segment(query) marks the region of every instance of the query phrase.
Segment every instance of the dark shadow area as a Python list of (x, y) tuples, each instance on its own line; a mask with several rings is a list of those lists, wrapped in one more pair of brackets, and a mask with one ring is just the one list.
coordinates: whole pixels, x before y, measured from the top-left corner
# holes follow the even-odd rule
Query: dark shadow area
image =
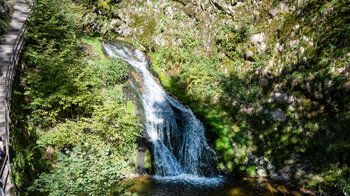
[(157, 180), (151, 177), (139, 177), (141, 178), (127, 180), (127, 181), (132, 181), (134, 184), (130, 187), (129, 191), (133, 193), (137, 193), (141, 195), (160, 195), (179, 196), (177, 195), (186, 196), (211, 196), (216, 195), (225, 196), (234, 195), (255, 196), (270, 195), (274, 196), (283, 195), (312, 195), (307, 193), (300, 190), (293, 185), (287, 182), (276, 182), (272, 180), (261, 178), (262, 179), (252, 178), (226, 178), (224, 182), (219, 185), (215, 185), (209, 186), (204, 184), (201, 186), (191, 184), (184, 181), (165, 181)]
[(28, 122), (28, 118), (31, 112), (26, 106), (28, 102), (24, 93), (25, 92), (23, 84), (23, 71), (20, 66), (23, 62), (20, 62), (16, 69), (12, 83), (11, 107), (10, 116), (11, 119), (10, 134), (11, 180), (15, 186), (17, 193), (29, 193), (32, 195), (37, 195), (39, 194), (28, 191), (28, 187), (31, 186), (35, 179), (37, 179), (41, 173), (49, 171), (51, 164), (47, 158), (54, 156), (51, 154), (45, 154), (45, 150), (37, 145), (37, 139), (38, 137), (36, 133)]
[[(346, 168), (350, 160), (350, 83), (349, 75), (350, 67), (348, 63), (350, 48), (350, 6), (343, 1), (339, 1), (333, 5), (333, 13), (326, 15), (326, 17), (319, 21), (314, 19), (315, 15), (319, 15), (325, 3), (324, 1), (313, 1), (306, 4), (301, 10), (297, 10), (290, 15), (282, 31), (281, 43), (289, 41), (291, 32), (290, 28), (295, 25), (292, 21), (303, 21), (302, 26), (312, 27), (306, 32), (311, 35), (314, 31), (319, 35), (314, 39), (315, 47), (311, 48), (302, 55), (298, 56), (299, 61), (295, 64), (287, 64), (279, 76), (268, 80), (269, 86), (258, 91), (267, 97), (277, 84), (283, 84), (282, 91), (294, 96), (296, 99), (294, 104), (295, 112), (289, 110), (289, 104), (284, 104), (273, 102), (260, 102), (262, 109), (257, 111), (237, 113), (238, 108), (232, 107), (231, 114), (236, 119), (244, 122), (243, 130), (249, 131), (253, 139), (253, 144), (257, 148), (252, 152), (259, 156), (266, 156), (278, 169), (286, 166), (288, 161), (295, 166), (293, 173), (299, 168), (316, 173), (326, 172), (334, 166)], [(229, 97), (234, 97), (258, 84), (261, 77), (268, 78), (270, 76), (254, 76), (248, 80), (241, 80), (232, 75), (221, 83)], [(269, 112), (279, 109), (286, 113), (286, 121), (280, 122), (274, 120)], [(246, 95), (238, 100), (248, 100), (249, 94), (245, 94)], [(344, 178), (349, 178), (349, 173), (345, 168)], [(327, 185), (329, 190), (336, 191), (334, 186)], [(253, 101), (257, 101), (261, 98), (257, 96), (253, 97)], [(249, 102), (245, 102), (244, 106), (249, 106)], [(237, 86), (237, 91), (231, 90)], [(342, 71), (334, 73), (337, 69)], [(307, 60), (303, 61), (304, 56)]]

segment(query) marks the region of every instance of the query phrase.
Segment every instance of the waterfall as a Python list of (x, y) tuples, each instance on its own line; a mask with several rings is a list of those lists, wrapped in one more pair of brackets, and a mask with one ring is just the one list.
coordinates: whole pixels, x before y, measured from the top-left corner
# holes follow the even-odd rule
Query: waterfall
[(201, 122), (195, 116), (192, 111), (184, 106), (178, 101), (165, 92), (148, 70), (148, 62), (144, 53), (134, 48), (125, 42), (116, 41), (102, 43), (104, 51), (108, 56), (120, 58), (128, 62), (138, 73), (142, 79), (143, 85), (143, 91), (140, 95), (145, 113), (146, 118), (145, 127), (146, 132), (152, 145), (153, 150), (155, 174), (158, 176), (177, 176), (181, 175), (204, 176), (213, 176), (217, 175), (218, 171), (217, 167), (218, 163), (215, 151), (208, 145), (204, 134), (205, 130)]

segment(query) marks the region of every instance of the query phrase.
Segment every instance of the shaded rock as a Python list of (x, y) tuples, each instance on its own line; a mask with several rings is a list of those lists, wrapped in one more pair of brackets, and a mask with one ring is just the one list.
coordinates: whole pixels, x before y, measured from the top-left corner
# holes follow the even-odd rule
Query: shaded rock
[(144, 139), (146, 138), (138, 137), (136, 141), (137, 147), (137, 162), (136, 173), (139, 175), (143, 175), (147, 174), (146, 170), (145, 161), (145, 154), (148, 147), (147, 141)]
[[(293, 96), (288, 94), (289, 93), (274, 91), (270, 94), (270, 96), (268, 100), (270, 102), (276, 102), (282, 104), (286, 104), (288, 105), (294, 103), (295, 99)], [(260, 85), (260, 80), (259, 83)]]
[(271, 174), (275, 174), (274, 171), (276, 171), (276, 167), (272, 165), (272, 163), (267, 160), (266, 161), (266, 168), (270, 173)]
[(248, 108), (243, 105), (242, 104), (240, 108), (242, 112), (249, 114), (249, 115), (253, 113), (254, 108), (250, 107), (248, 107)]
[(283, 170), (278, 172), (279, 175), (274, 178), (277, 178), (282, 179), (286, 181), (290, 180), (291, 176), (292, 176), (292, 172), (288, 171), (285, 171)]
[(272, 112), (271, 113), (271, 114), (275, 121), (282, 122), (284, 122), (286, 120), (286, 116), (284, 112), (281, 110), (276, 110)]
[(192, 1), (190, 0), (175, 0), (175, 1), (180, 3), (184, 5), (186, 5)]
[(254, 155), (250, 154), (248, 157), (248, 165), (254, 165), (256, 168), (257, 172), (257, 176), (262, 177), (272, 176), (276, 176), (275, 172), (276, 168), (277, 167), (273, 166), (271, 162), (265, 157), (264, 156), (258, 157)]
[(6, 12), (6, 10), (4, 6), (2, 5), (0, 5), (0, 12), (1, 14), (5, 14)]
[(250, 61), (255, 61), (255, 59), (253, 57), (254, 54), (253, 51), (249, 50), (245, 53), (245, 58)]
[(250, 42), (256, 47), (257, 47), (258, 52), (261, 54), (263, 54), (265, 51), (267, 47), (266, 43), (264, 43), (265, 38), (265, 34), (263, 33), (259, 33), (257, 34), (253, 34), (250, 38)]
[(270, 10), (268, 11), (270, 16), (272, 16), (274, 18), (279, 12), (279, 10), (275, 8), (270, 8), (272, 9), (268, 9)]
[(255, 74), (258, 75), (261, 73), (262, 69), (261, 67), (257, 67), (255, 70)]
[(258, 169), (257, 171), (257, 175), (260, 177), (266, 177), (267, 175), (267, 173), (265, 169)]
[(261, 78), (259, 81), (259, 85), (262, 87), (267, 87), (268, 85), (268, 80), (265, 78)]
[(265, 34), (263, 33), (258, 33), (260, 34), (255, 34), (251, 36), (250, 41), (252, 44), (256, 44), (261, 43), (265, 40)]
[(267, 78), (271, 80), (272, 78), (273, 80), (274, 76), (272, 72), (270, 71), (272, 70), (267, 70), (265, 73)]
[(80, 45), (81, 46), (83, 51), (89, 56), (99, 57), (98, 56), (98, 55), (94, 50), (92, 46), (92, 45), (81, 42)]
[(280, 5), (280, 11), (285, 12), (289, 12), (289, 8), (283, 1)]
[(48, 160), (52, 162), (52, 163), (56, 163), (56, 161), (54, 157), (54, 150), (55, 152), (54, 147), (53, 149), (50, 145), (49, 147), (46, 147), (45, 152), (46, 155)]
[(276, 176), (271, 176), (272, 181), (273, 180), (280, 181), (286, 181), (287, 180), (284, 176), (278, 175), (274, 175)]
[[(140, 83), (140, 77), (136, 71), (130, 66), (129, 67), (128, 82), (124, 85), (123, 92), (125, 100), (125, 102), (126, 102), (130, 100), (137, 106), (136, 114), (141, 122), (144, 123), (146, 120), (143, 107), (141, 98), (140, 97), (139, 92), (143, 90), (143, 85), (142, 80)], [(145, 135), (147, 134), (145, 133), (144, 133)]]

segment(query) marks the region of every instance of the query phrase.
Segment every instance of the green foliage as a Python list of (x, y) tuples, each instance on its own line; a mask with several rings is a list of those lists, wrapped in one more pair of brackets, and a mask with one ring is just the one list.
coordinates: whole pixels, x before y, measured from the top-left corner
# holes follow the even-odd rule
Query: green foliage
[[(75, 12), (77, 8), (69, 1), (53, 0), (43, 0), (38, 2), (35, 10), (28, 23), (28, 28), (22, 61), (27, 65), (22, 69), (18, 69), (19, 74), (14, 83), (15, 95), (13, 99), (17, 99), (12, 115), (13, 123), (11, 145), (14, 153), (12, 157), (12, 174), (17, 191), (26, 195), (42, 194), (47, 195), (98, 195), (112, 192), (110, 188), (120, 186), (115, 194), (122, 194), (126, 188), (120, 184), (120, 180), (123, 175), (133, 172), (135, 165), (135, 142), (141, 127), (135, 114), (135, 108), (132, 102), (124, 103), (122, 88), (128, 73), (126, 63), (117, 59), (102, 59), (101, 45), (97, 38), (87, 38), (79, 39), (80, 30), (77, 25), (79, 21)], [(88, 53), (87, 48), (100, 55), (94, 56)], [(84, 41), (87, 45), (80, 46)], [(24, 138), (26, 142), (18, 141)]]
[[(164, 87), (192, 109), (206, 126), (208, 139), (215, 147), (220, 163), (220, 169), (227, 172), (237, 171), (241, 168), (247, 168), (247, 155), (251, 153), (266, 157), (279, 169), (285, 167), (288, 161), (293, 160), (302, 165), (306, 162), (313, 162), (307, 170), (325, 178), (322, 183), (310, 183), (310, 188), (315, 189), (320, 185), (321, 189), (316, 191), (344, 192), (347, 188), (349, 173), (340, 171), (340, 166), (349, 162), (349, 148), (350, 134), (343, 130), (349, 130), (349, 111), (350, 101), (348, 97), (350, 83), (348, 75), (349, 66), (349, 13), (350, 6), (343, 1), (322, 1), (317, 0), (299, 4), (294, 11), (282, 11), (273, 16), (268, 12), (273, 8), (280, 10), (282, 5), (280, 1), (264, 2), (258, 6), (247, 2), (235, 11), (233, 17), (241, 20), (231, 20), (219, 15), (215, 16), (220, 25), (216, 32), (214, 49), (206, 54), (198, 36), (194, 33), (177, 33), (176, 36), (182, 41), (168, 50), (161, 46), (152, 54), (153, 60), (151, 67), (158, 75)], [(293, 97), (292, 103), (270, 100), (270, 93), (274, 92), (284, 92)], [(280, 122), (274, 119), (272, 113), (277, 110), (286, 114), (286, 121)], [(258, 33), (264, 33), (264, 39), (258, 43), (251, 43), (250, 36)], [(267, 44), (264, 53), (258, 52), (260, 42)], [(172, 20), (182, 20), (182, 15), (175, 14)], [(288, 2), (287, 7), (296, 6), (295, 2)], [(300, 156), (296, 161), (291, 157), (296, 154)], [(249, 174), (252, 169), (241, 169)], [(228, 74), (223, 74), (224, 68), (228, 68)], [(227, 56), (222, 57), (221, 51)]]
[(117, 17), (117, 12), (119, 8), (119, 4), (121, 3), (121, 0), (72, 0), (77, 6), (79, 11), (77, 12), (79, 15), (79, 26), (82, 32), (90, 35), (103, 34), (110, 33), (113, 27), (111, 24), (113, 18)]
[(249, 165), (247, 169), (246, 170), (248, 175), (251, 176), (255, 176), (256, 174), (256, 167), (252, 165), (250, 167)]
[(104, 52), (103, 54), (101, 43), (100, 44), (101, 37), (82, 37), (81, 40), (85, 43), (90, 44), (88, 45), (92, 46), (94, 52), (95, 51), (102, 59), (104, 56)]
[(226, 96), (232, 98), (232, 99), (237, 101), (237, 104), (244, 104), (248, 106), (254, 104), (258, 103), (256, 102), (260, 97), (259, 93), (261, 92), (261, 87), (255, 84), (248, 84), (243, 80), (239, 79), (237, 76), (233, 75), (224, 83), (224, 85)]
[(81, 108), (92, 109), (88, 104), (94, 101), (87, 90), (86, 86), (78, 85), (77, 79), (81, 71), (81, 57), (82, 57), (75, 33), (75, 26), (73, 20), (73, 13), (66, 12), (68, 5), (58, 0), (56, 1), (41, 1), (38, 3), (34, 13), (28, 22), (28, 30), (26, 34), (26, 46), (24, 55), (24, 59), (27, 65), (26, 68), (28, 71), (24, 79), (27, 85), (25, 94), (32, 99), (29, 107), (38, 114), (33, 119), (34, 123), (42, 123), (42, 118), (49, 122), (56, 118), (73, 118), (77, 115), (82, 113)]
[(122, 82), (126, 79), (127, 74), (128, 70), (127, 67), (128, 67), (127, 63), (123, 61), (120, 59), (114, 59), (108, 60), (110, 59), (108, 59), (102, 60), (93, 62), (92, 67), (92, 71), (96, 73), (94, 73), (95, 79), (100, 79), (101, 81), (100, 82), (105, 86), (112, 86)]
[(220, 59), (210, 59), (201, 54), (202, 55), (195, 54), (192, 50), (188, 49), (172, 50), (164, 49), (163, 51), (156, 55), (153, 61), (152, 68), (157, 69), (157, 67), (162, 67), (162, 71), (171, 72), (171, 83), (181, 84), (181, 89), (185, 88), (188, 93), (193, 95), (198, 98), (203, 98), (204, 100), (208, 100), (212, 99), (215, 95), (219, 93), (221, 89), (217, 87), (223, 75), (216, 70), (219, 68)]
[(329, 192), (331, 191), (336, 193), (339, 189), (342, 190), (345, 195), (349, 193), (350, 191), (349, 187), (350, 183), (349, 178), (350, 172), (348, 166), (344, 164), (340, 167), (333, 165), (324, 173), (320, 175), (318, 174), (311, 174), (306, 176), (304, 180), (306, 183), (308, 188), (318, 187), (318, 191), (321, 193)]
[[(74, 147), (72, 151), (68, 150), (58, 153), (58, 160), (54, 168), (50, 173), (42, 173), (39, 179), (35, 180), (33, 186), (28, 189), (31, 191), (39, 191), (39, 192), (54, 196), (63, 195), (105, 195), (108, 193), (113, 193), (112, 188), (115, 184), (120, 182), (122, 178), (120, 177), (123, 168), (119, 165), (119, 161), (116, 157), (117, 152), (110, 146), (105, 146), (98, 143), (92, 143), (86, 142), (81, 145), (79, 144)], [(119, 190), (118, 195), (126, 193), (127, 187), (124, 187)]]
[[(59, 124), (49, 131), (41, 132), (41, 137), (37, 144), (47, 146), (52, 146), (58, 149), (62, 149), (66, 147), (70, 147), (83, 142), (88, 141), (92, 143), (97, 140), (106, 141), (111, 144), (120, 155), (125, 155), (125, 157), (133, 152), (134, 148), (134, 140), (138, 134), (139, 129), (137, 128), (138, 123), (133, 110), (128, 111), (125, 107), (123, 100), (116, 101), (111, 98), (107, 98), (104, 105), (98, 105), (94, 106), (94, 111), (91, 117), (87, 118), (82, 118), (72, 121), (68, 120), (64, 123)], [(116, 89), (110, 89), (113, 91)]]
[[(107, 82), (100, 74), (105, 72), (98, 72), (92, 67), (87, 66), (85, 73), (93, 74), (90, 79), (97, 78), (102, 78), (102, 80), (97, 80), (94, 84), (96, 92), (94, 94), (96, 99), (101, 99), (103, 103), (92, 105), (93, 110), (90, 117), (86, 117), (82, 116), (72, 120), (66, 119), (64, 123), (60, 123), (48, 130), (37, 130), (40, 136), (37, 142), (39, 146), (49, 146), (54, 148), (59, 154), (58, 164), (60, 167), (49, 174), (42, 174), (35, 184), (32, 190), (38, 188), (42, 192), (49, 192), (54, 195), (60, 194), (66, 190), (72, 190), (66, 195), (75, 194), (88, 193), (92, 195), (101, 194), (105, 191), (110, 191), (109, 187), (115, 187), (115, 182), (112, 186), (111, 177), (118, 177), (112, 170), (118, 168), (118, 175), (133, 172), (133, 163), (132, 156), (135, 150), (135, 140), (140, 130), (138, 120), (135, 115), (134, 110), (135, 108), (130, 101), (127, 108), (124, 104), (121, 85), (115, 85), (117, 81), (119, 83), (123, 81), (117, 79), (124, 78), (126, 73), (122, 69), (117, 71), (115, 77), (108, 77), (114, 82)], [(57, 186), (51, 182), (61, 178), (63, 172), (67, 177), (67, 171), (79, 174), (79, 167), (83, 170), (81, 176), (75, 176), (65, 182), (57, 181), (62, 185)], [(101, 60), (96, 60), (92, 65), (107, 63), (107, 66), (111, 66), (118, 67), (118, 61), (114, 60), (109, 62), (101, 62)], [(105, 156), (99, 158), (87, 157), (84, 155), (92, 153), (100, 153)], [(83, 181), (84, 187), (75, 183), (73, 188), (70, 181)], [(76, 162), (74, 153), (77, 153), (80, 157)], [(88, 148), (90, 144), (99, 145), (95, 147)], [(100, 148), (109, 151), (107, 152), (100, 152)], [(84, 146), (82, 154), (81, 152), (80, 145)], [(107, 153), (111, 151), (107, 149), (113, 149), (113, 153)], [(70, 157), (66, 158), (61, 152)], [(87, 158), (91, 158), (91, 161), (85, 160)], [(89, 179), (93, 177), (98, 179), (96, 183), (96, 179)], [(85, 80), (85, 76), (79, 78)], [(65, 150), (71, 149), (71, 153)], [(82, 86), (85, 82), (80, 81)], [(95, 163), (94, 167), (90, 166)], [(73, 159), (74, 163), (70, 163)], [(63, 156), (62, 160), (59, 159)]]
[(249, 38), (251, 32), (253, 27), (251, 26), (252, 21), (250, 17), (245, 17), (241, 19), (239, 23), (231, 24), (230, 25), (226, 24), (219, 30), (217, 35), (215, 38), (216, 44), (221, 47), (219, 49), (223, 50), (228, 57), (234, 60), (244, 55), (242, 50), (243, 44), (247, 45), (246, 43)]
[(335, 187), (339, 188), (339, 189), (348, 194), (350, 193), (350, 178), (348, 177), (349, 178), (339, 177), (341, 178), (337, 180), (339, 181), (335, 184)]

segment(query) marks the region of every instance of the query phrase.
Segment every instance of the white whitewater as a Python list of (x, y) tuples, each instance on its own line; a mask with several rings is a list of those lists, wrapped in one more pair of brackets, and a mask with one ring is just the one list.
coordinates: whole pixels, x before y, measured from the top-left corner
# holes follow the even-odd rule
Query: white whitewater
[(194, 115), (191, 110), (185, 107), (178, 101), (166, 93), (156, 81), (152, 75), (148, 70), (148, 62), (144, 53), (134, 48), (129, 44), (119, 41), (102, 42), (103, 47), (107, 55), (113, 57), (121, 58), (129, 63), (138, 73), (142, 79), (143, 83), (143, 93), (140, 95), (145, 113), (146, 118), (145, 129), (148, 135), (149, 139), (153, 146), (154, 166), (156, 176), (165, 180), (187, 179), (190, 181), (197, 181), (201, 183), (210, 179), (216, 179), (215, 182), (219, 180), (213, 177), (218, 174), (217, 164), (218, 164), (215, 151), (208, 145), (204, 133), (204, 128), (202, 124)]

